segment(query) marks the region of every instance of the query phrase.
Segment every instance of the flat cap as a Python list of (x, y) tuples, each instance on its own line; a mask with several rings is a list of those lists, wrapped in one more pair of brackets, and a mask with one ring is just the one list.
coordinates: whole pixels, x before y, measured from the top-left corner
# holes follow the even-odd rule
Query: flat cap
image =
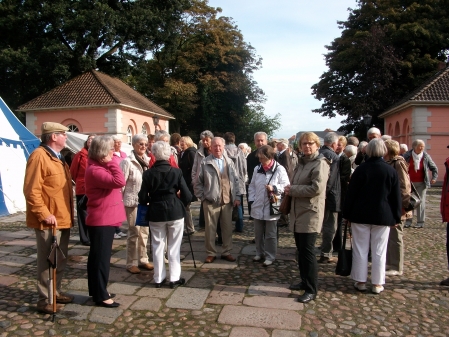
[(42, 125), (41, 130), (42, 134), (46, 134), (56, 132), (64, 132), (69, 131), (69, 129), (63, 125), (55, 122), (44, 122)]

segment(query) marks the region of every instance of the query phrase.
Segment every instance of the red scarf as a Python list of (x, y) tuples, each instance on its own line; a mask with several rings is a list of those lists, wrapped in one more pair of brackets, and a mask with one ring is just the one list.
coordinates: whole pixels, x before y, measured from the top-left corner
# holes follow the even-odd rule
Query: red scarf
[(268, 165), (262, 165), (262, 167), (264, 170), (266, 172), (272, 168), (274, 164), (274, 159), (272, 159)]

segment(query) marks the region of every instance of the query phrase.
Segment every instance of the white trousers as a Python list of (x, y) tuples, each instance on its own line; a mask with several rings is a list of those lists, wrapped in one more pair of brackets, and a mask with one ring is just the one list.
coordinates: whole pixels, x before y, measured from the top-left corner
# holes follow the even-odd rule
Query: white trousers
[(181, 273), (180, 250), (183, 235), (184, 225), (184, 218), (172, 221), (160, 222), (148, 222), (151, 230), (153, 262), (154, 266), (154, 279), (155, 283), (161, 283), (166, 277), (166, 269), (164, 259), (164, 254), (166, 242), (167, 239), (168, 245), (167, 251), (170, 271), (170, 282), (179, 281)]
[(372, 261), (371, 272), (371, 283), (377, 285), (383, 285), (385, 281), (386, 253), (390, 227), (386, 226), (364, 224), (352, 223), (351, 225), (353, 241), (352, 242), (353, 251), (352, 255), (353, 259), (352, 263), (351, 278), (358, 282), (366, 282), (368, 274), (368, 257), (369, 249), (371, 246), (371, 257)]

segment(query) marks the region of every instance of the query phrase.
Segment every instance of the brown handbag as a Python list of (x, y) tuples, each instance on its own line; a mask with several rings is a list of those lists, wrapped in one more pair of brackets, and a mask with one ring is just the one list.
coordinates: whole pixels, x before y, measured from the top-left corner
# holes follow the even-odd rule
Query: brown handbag
[(284, 195), (284, 196), (280, 205), (279, 210), (282, 214), (287, 215), (290, 213), (291, 207), (291, 203), (292, 199), (290, 195)]

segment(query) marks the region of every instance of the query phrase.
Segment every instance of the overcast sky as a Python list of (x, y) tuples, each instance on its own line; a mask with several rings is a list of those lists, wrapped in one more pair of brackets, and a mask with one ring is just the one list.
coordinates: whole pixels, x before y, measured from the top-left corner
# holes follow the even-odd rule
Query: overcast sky
[(221, 7), (223, 16), (232, 17), (243, 35), (246, 42), (252, 45), (263, 59), (262, 68), (254, 73), (254, 78), (266, 95), (265, 114), (272, 116), (279, 112), (282, 116), (282, 126), (274, 135), (278, 138), (288, 138), (300, 131), (323, 131), (327, 128), (337, 129), (341, 124), (342, 117), (328, 119), (310, 111), (321, 106), (320, 102), (311, 95), (311, 86), (319, 81), (319, 77), (327, 70), (323, 56), (326, 52), (325, 45), (329, 45), (333, 40), (341, 35), (341, 31), (338, 27), (337, 21), (346, 21), (349, 15), (348, 8), (356, 8), (356, 0), (321, 0), (316, 1), (296, 0), (209, 0), (209, 5), (213, 7)]

